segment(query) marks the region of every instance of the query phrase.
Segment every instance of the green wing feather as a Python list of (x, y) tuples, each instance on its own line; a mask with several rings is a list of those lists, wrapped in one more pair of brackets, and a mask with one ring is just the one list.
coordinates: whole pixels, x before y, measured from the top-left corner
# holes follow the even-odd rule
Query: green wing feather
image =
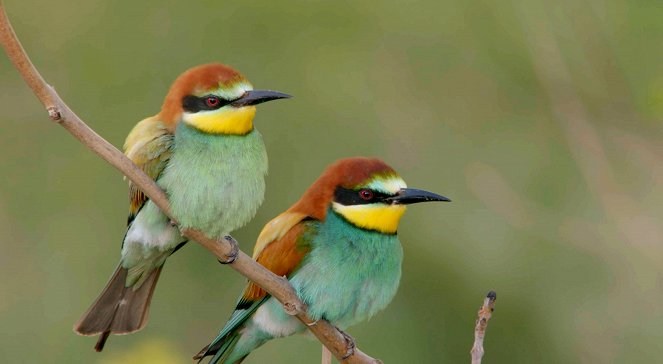
[[(153, 180), (157, 180), (167, 165), (172, 154), (174, 142), (174, 136), (166, 127), (163, 123), (154, 117), (150, 117), (139, 122), (132, 130), (126, 139), (124, 147), (126, 155)], [(130, 224), (143, 206), (148, 201), (148, 197), (131, 181), (129, 183), (130, 207), (130, 213), (128, 219), (128, 224)]]
[[(266, 225), (275, 228), (273, 221), (281, 222), (288, 221), (282, 233), (274, 234), (274, 240), (264, 242), (255, 257), (258, 262), (277, 275), (288, 277), (296, 272), (305, 256), (310, 250), (306, 232), (315, 227), (316, 221), (307, 220), (303, 215), (292, 219), (276, 219)], [(193, 359), (201, 359), (208, 355), (214, 355), (209, 364), (222, 362), (230, 356), (240, 336), (240, 330), (246, 322), (255, 312), (263, 304), (271, 297), (268, 293), (254, 283), (250, 281), (239, 299), (235, 310), (217, 337), (197, 354)]]
[[(199, 352), (194, 358), (202, 360), (206, 355), (215, 355), (209, 363), (215, 363), (222, 359), (223, 354), (229, 355), (240, 336), (238, 330), (253, 314), (265, 302), (272, 296), (266, 295), (260, 299), (251, 303), (251, 304), (235, 310), (221, 331), (213, 341)], [(238, 307), (241, 305), (238, 301)], [(241, 297), (240, 302), (244, 299)]]

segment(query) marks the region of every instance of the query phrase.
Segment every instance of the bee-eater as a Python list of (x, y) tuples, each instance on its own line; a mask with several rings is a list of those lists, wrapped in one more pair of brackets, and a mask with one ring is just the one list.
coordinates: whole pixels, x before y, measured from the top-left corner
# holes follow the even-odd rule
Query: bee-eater
[[(279, 276), (286, 276), (303, 302), (308, 306), (308, 314), (313, 320), (324, 319), (342, 329), (367, 319), (387, 306), (396, 293), (401, 274), (402, 248), (397, 235), (398, 224), (408, 204), (429, 201), (451, 201), (447, 198), (427, 191), (407, 188), (402, 178), (382, 160), (357, 157), (340, 160), (328, 167), (293, 206), (266, 224), (258, 238), (254, 251), (254, 259)], [(305, 326), (294, 317), (287, 314), (277, 300), (253, 283), (249, 283), (229, 320), (216, 338), (193, 358), (198, 359), (213, 355), (210, 363), (240, 363), (252, 351), (270, 339), (292, 335), (305, 330)]]
[(80, 335), (101, 335), (95, 347), (100, 352), (110, 334), (125, 334), (141, 330), (147, 323), (150, 302), (157, 281), (166, 259), (187, 242), (178, 229), (192, 228), (201, 231), (211, 238), (221, 238), (246, 224), (255, 214), (264, 197), (267, 156), (261, 134), (254, 128), (253, 123), (257, 104), (290, 96), (276, 91), (254, 90), (249, 82), (236, 70), (221, 64), (206, 64), (189, 69), (178, 77), (171, 87), (158, 114), (140, 121), (129, 134), (124, 144), (125, 154), (160, 186), (168, 196), (172, 214), (179, 223), (178, 228), (134, 184), (130, 183), (130, 210), (128, 225), (122, 246), (120, 263), (103, 291), (73, 328)]

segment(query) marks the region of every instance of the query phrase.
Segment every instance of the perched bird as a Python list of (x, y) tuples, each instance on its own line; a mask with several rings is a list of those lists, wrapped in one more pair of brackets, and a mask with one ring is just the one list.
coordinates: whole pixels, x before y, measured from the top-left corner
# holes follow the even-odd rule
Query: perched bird
[[(367, 319), (387, 306), (396, 293), (401, 274), (402, 248), (397, 235), (398, 224), (408, 204), (429, 201), (451, 201), (447, 198), (427, 191), (407, 188), (402, 178), (382, 160), (357, 157), (340, 160), (328, 167), (296, 203), (286, 211), (267, 223), (258, 238), (254, 252), (254, 259), (277, 275), (287, 277), (301, 299), (308, 307), (308, 314), (313, 320), (324, 319), (342, 329)], [(253, 283), (249, 283), (229, 320), (216, 338), (193, 358), (198, 359), (213, 355), (210, 363), (240, 363), (255, 349), (270, 339), (292, 335), (306, 329), (299, 321), (286, 313), (279, 302)]]
[[(158, 114), (140, 121), (129, 134), (124, 145), (126, 155), (158, 184), (168, 194), (171, 210), (181, 229), (193, 228), (201, 231), (211, 238), (221, 238), (246, 224), (255, 214), (264, 197), (265, 185), (264, 178), (267, 172), (267, 155), (261, 134), (252, 126), (257, 104), (291, 96), (275, 91), (253, 90), (251, 84), (236, 70), (221, 64), (206, 64), (189, 69), (178, 77), (171, 87)], [(152, 294), (166, 259), (187, 242), (178, 229), (134, 184), (130, 183), (130, 211), (127, 230), (122, 245), (120, 263), (102, 293), (74, 326), (75, 332), (82, 335), (101, 335), (95, 347), (100, 352), (110, 334), (126, 334), (140, 330), (146, 325)]]

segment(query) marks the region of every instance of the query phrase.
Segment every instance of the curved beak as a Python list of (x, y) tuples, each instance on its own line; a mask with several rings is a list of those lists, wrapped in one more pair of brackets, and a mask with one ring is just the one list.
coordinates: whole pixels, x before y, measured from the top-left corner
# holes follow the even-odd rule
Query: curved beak
[(246, 92), (239, 98), (229, 103), (233, 106), (238, 107), (253, 105), (255, 105), (269, 101), (280, 99), (291, 98), (292, 96), (287, 94), (276, 91), (266, 90), (252, 90)]
[(423, 190), (418, 189), (404, 188), (399, 191), (395, 196), (384, 199), (393, 204), (410, 204), (422, 202), (433, 201), (452, 202), (449, 198), (430, 192)]

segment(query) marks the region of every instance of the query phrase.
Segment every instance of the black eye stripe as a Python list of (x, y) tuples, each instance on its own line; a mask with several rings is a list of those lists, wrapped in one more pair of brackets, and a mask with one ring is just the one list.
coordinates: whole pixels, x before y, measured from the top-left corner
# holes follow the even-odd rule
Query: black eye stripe
[(360, 191), (365, 189), (352, 190), (354, 189), (348, 189), (341, 187), (337, 187), (335, 191), (334, 197), (334, 201), (346, 206), (353, 205), (370, 204), (384, 202), (384, 198), (392, 197), (389, 195), (378, 191), (372, 190), (368, 190), (373, 193), (373, 198), (369, 200), (365, 200), (360, 197)]
[[(220, 108), (231, 103), (231, 101), (224, 99), (214, 95), (207, 95), (200, 97), (189, 95), (183, 98), (182, 104), (184, 111), (192, 113), (209, 110), (215, 110)], [(208, 106), (206, 99), (209, 97), (215, 97), (219, 100), (218, 104), (212, 107)]]

